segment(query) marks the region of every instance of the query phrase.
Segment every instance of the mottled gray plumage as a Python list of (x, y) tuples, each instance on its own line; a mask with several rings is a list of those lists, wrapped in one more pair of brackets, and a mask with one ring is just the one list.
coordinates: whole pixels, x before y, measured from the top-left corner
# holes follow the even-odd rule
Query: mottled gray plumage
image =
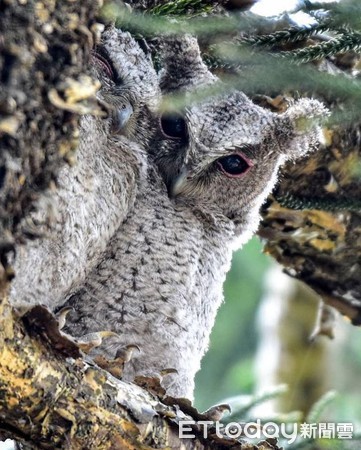
[[(36, 303), (46, 304), (53, 309), (63, 304), (66, 297), (83, 284), (86, 276), (99, 260), (111, 237), (125, 219), (132, 208), (137, 194), (137, 185), (142, 173), (146, 172), (144, 149), (152, 141), (156, 109), (159, 101), (159, 90), (157, 76), (148, 58), (128, 33), (120, 33), (112, 27), (103, 33), (102, 44), (93, 54), (93, 69), (102, 83), (99, 99), (109, 111), (108, 119), (86, 116), (81, 119), (79, 146), (74, 167), (65, 167), (60, 170), (58, 181), (59, 186), (55, 193), (49, 193), (54, 207), (55, 215), (53, 227), (47, 230), (42, 220), (46, 213), (40, 204), (32, 218), (35, 226), (46, 234), (40, 239), (18, 248), (15, 268), (16, 276), (12, 284), (11, 297), (15, 306), (24, 306)], [(112, 63), (112, 68), (100, 54), (105, 48)]]
[[(125, 211), (125, 218), (109, 241), (101, 260), (88, 275), (84, 284), (66, 303), (75, 309), (69, 316), (68, 331), (77, 337), (91, 331), (110, 329), (118, 333), (119, 337), (108, 340), (97, 351), (113, 358), (120, 348), (129, 344), (137, 344), (142, 353), (125, 366), (125, 378), (130, 380), (137, 374), (157, 373), (166, 368), (177, 368), (178, 374), (169, 375), (165, 380), (169, 394), (192, 397), (195, 374), (199, 368), (222, 297), (222, 286), (231, 261), (232, 251), (248, 240), (257, 227), (259, 208), (274, 185), (278, 168), (283, 161), (305, 154), (318, 140), (318, 129), (313, 121), (325, 113), (321, 104), (311, 100), (301, 100), (290, 107), (286, 113), (277, 115), (254, 104), (240, 91), (221, 96), (214, 96), (202, 102), (193, 102), (183, 111), (161, 113), (159, 122), (168, 136), (153, 141), (146, 153), (137, 154), (140, 169), (136, 174), (135, 200)], [(202, 62), (196, 40), (188, 36), (166, 40), (163, 49), (163, 69), (160, 75), (160, 86), (165, 94), (183, 92), (191, 100), (196, 89), (210, 85), (217, 81)], [(115, 203), (119, 201), (116, 193), (111, 197)], [(115, 166), (114, 177), (119, 176)]]

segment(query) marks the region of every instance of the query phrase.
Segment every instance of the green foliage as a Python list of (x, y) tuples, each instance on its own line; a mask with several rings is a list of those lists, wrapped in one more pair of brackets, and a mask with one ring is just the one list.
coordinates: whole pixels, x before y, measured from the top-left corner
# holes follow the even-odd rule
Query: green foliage
[(241, 43), (247, 43), (256, 46), (265, 46), (272, 47), (276, 45), (282, 45), (302, 41), (325, 32), (329, 32), (339, 35), (325, 42), (299, 49), (290, 51), (280, 51), (275, 53), (277, 56), (293, 58), (297, 63), (304, 63), (329, 57), (341, 53), (351, 52), (361, 52), (361, 34), (348, 28), (337, 28), (330, 18), (310, 26), (304, 27), (294, 27), (269, 34), (255, 35), (246, 36), (238, 40)]
[(361, 210), (361, 199), (352, 197), (346, 198), (335, 197), (334, 199), (326, 198), (296, 196), (289, 193), (284, 194), (286, 195), (280, 196), (275, 196), (276, 200), (283, 206), (287, 208), (302, 210), (305, 209), (316, 209), (333, 212), (340, 211), (356, 211), (356, 212)]
[(278, 54), (283, 57), (289, 57), (294, 58), (298, 62), (306, 63), (308, 62), (325, 58), (341, 53), (345, 53), (350, 51), (359, 52), (361, 51), (361, 35), (357, 33), (348, 32), (343, 34), (339, 37), (332, 40), (308, 47), (293, 51), (285, 51)]
[[(215, 3), (208, 0), (173, 0), (153, 7), (143, 13), (136, 11), (130, 13), (128, 9), (108, 2), (103, 9), (103, 14), (107, 20), (116, 20), (117, 26), (150, 40), (163, 34), (174, 34), (190, 33), (198, 36), (202, 41), (204, 61), (213, 70), (221, 72), (222, 82), (216, 84), (210, 89), (198, 90), (191, 98), (195, 102), (213, 95), (235, 89), (239, 89), (251, 95), (258, 93), (272, 94), (282, 92), (301, 92), (321, 97), (331, 102), (336, 98), (342, 106), (335, 108), (330, 121), (334, 123), (350, 123), (361, 115), (361, 94), (360, 81), (333, 73), (320, 72), (313, 66), (303, 65), (301, 71), (299, 64), (351, 51), (361, 52), (361, 35), (358, 31), (361, 25), (356, 24), (353, 15), (361, 16), (361, 2), (350, 0), (344, 1), (339, 4), (322, 4), (323, 13), (317, 15), (317, 21), (313, 26), (301, 27), (292, 26), (273, 33), (263, 32), (267, 27), (265, 19), (249, 13), (210, 14), (218, 9), (220, 1)], [(316, 38), (327, 32), (335, 37), (320, 42), (312, 46), (286, 51), (281, 50), (283, 45), (304, 41), (310, 37)], [(311, 5), (306, 0), (302, 9), (313, 14), (320, 9), (321, 5)], [(190, 101), (172, 96), (172, 106), (182, 107)]]
[(335, 27), (342, 27), (346, 25), (355, 30), (361, 30), (361, 24), (360, 17), (361, 5), (359, 0), (344, 0), (340, 2), (335, 2), (326, 4), (322, 2), (311, 2), (308, 0), (304, 0), (302, 10), (312, 15), (319, 20), (320, 16), (319, 11), (323, 11), (321, 18), (327, 17), (328, 16), (332, 18), (332, 21)]
[[(251, 412), (255, 407), (263, 404), (269, 401), (277, 399), (288, 391), (288, 386), (284, 385), (279, 385), (265, 392), (251, 396), (246, 399), (242, 396), (235, 397), (225, 400), (225, 402), (231, 404), (232, 412), (226, 419), (227, 422), (238, 421), (243, 421), (247, 420), (251, 421), (253, 418)], [(293, 420), (297, 417), (296, 421), (301, 419), (299, 412), (295, 416), (295, 412), (291, 414), (291, 420)], [(276, 422), (280, 422), (280, 417), (276, 416), (271, 419)], [(289, 415), (286, 420), (285, 415), (282, 415), (282, 421), (288, 421), (290, 417)]]
[(296, 42), (304, 40), (313, 36), (324, 32), (331, 31), (330, 24), (326, 23), (322, 24), (317, 23), (313, 25), (306, 27), (290, 27), (289, 29), (277, 31), (273, 33), (269, 34), (265, 34), (252, 36), (253, 35), (242, 37), (239, 41), (251, 44), (257, 46), (273, 46), (280, 43), (285, 44)]
[(207, 14), (211, 13), (217, 7), (217, 3), (212, 1), (204, 0), (173, 0), (156, 6), (150, 9), (149, 12), (155, 15), (186, 15), (187, 13), (192, 15)]
[(320, 421), (321, 417), (325, 410), (335, 399), (337, 395), (336, 391), (332, 390), (323, 395), (313, 406), (310, 411), (306, 418), (306, 422), (309, 423), (317, 423)]
[(148, 13), (141, 13), (134, 11), (130, 13), (128, 9), (116, 3), (106, 3), (102, 10), (102, 14), (105, 20), (110, 21), (114, 21), (118, 27), (131, 32), (141, 34), (142, 36), (151, 38), (163, 34), (178, 34), (191, 33), (200, 36), (221, 35), (225, 33), (236, 33), (242, 23), (246, 26), (247, 20), (231, 15), (227, 17), (219, 16), (200, 17), (197, 15), (181, 17), (165, 16)]
[[(255, 422), (256, 420), (251, 414), (252, 409), (269, 401), (274, 400), (286, 393), (289, 388), (284, 385), (280, 385), (262, 394), (249, 397), (243, 396), (234, 397), (221, 402), (231, 404), (232, 410), (232, 414), (226, 417), (223, 421), (226, 424), (232, 422)], [(280, 438), (280, 444), (287, 450), (341, 450), (354, 449), (355, 447), (349, 447), (347, 442), (337, 439), (328, 439), (306, 438), (301, 435), (301, 427), (298, 427), (298, 435), (295, 442), (289, 445), (285, 439)], [(336, 391), (333, 390), (325, 393), (314, 405), (303, 423), (309, 424), (314, 424), (325, 423), (322, 419), (332, 403), (340, 396)], [(276, 413), (271, 417), (262, 417), (262, 423), (265, 424), (269, 422), (276, 424), (288, 424), (293, 425), (296, 423), (303, 424), (302, 413), (297, 411), (286, 414)], [(352, 444), (361, 438), (357, 432), (353, 434)]]

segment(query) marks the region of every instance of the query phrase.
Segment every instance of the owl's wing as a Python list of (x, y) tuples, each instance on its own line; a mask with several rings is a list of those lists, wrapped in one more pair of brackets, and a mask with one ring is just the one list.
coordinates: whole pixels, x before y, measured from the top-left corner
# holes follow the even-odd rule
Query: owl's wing
[[(28, 242), (22, 246), (18, 246), (15, 267), (16, 276), (11, 287), (11, 302), (16, 306), (39, 304), (46, 304), (52, 309), (61, 304), (68, 293), (76, 288), (99, 260), (113, 234), (126, 218), (134, 203), (138, 185), (143, 177), (146, 164), (144, 152), (136, 143), (128, 142), (125, 139), (111, 142), (106, 147), (91, 145), (89, 136), (81, 141), (78, 153), (79, 164), (72, 167), (64, 167), (59, 173), (59, 187), (52, 195), (52, 207), (54, 214), (50, 225), (40, 224), (40, 229), (43, 233), (40, 238)], [(39, 209), (32, 218), (39, 226), (45, 212), (40, 204)], [(83, 156), (85, 150), (88, 156)]]
[[(157, 105), (160, 100), (158, 79), (149, 57), (129, 34), (111, 27), (103, 33), (101, 45), (95, 49), (93, 59), (94, 72), (102, 83), (98, 98), (108, 107), (109, 115), (105, 118), (84, 116), (81, 121), (79, 146), (74, 167), (64, 167), (59, 174), (59, 187), (51, 197), (55, 215), (52, 226), (47, 229), (46, 235), (19, 248), (15, 265), (16, 277), (12, 285), (11, 296), (13, 305), (46, 304), (52, 309), (62, 304), (68, 293), (76, 289), (99, 260), (113, 234), (126, 218), (134, 203), (138, 185), (145, 175), (147, 164), (146, 147), (152, 139)], [(36, 220), (44, 213), (40, 205)]]

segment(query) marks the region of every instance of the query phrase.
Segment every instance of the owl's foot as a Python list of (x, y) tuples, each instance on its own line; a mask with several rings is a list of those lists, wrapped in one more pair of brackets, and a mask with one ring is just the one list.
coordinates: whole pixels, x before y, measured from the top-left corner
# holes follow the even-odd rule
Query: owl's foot
[[(105, 339), (120, 336), (116, 333), (111, 331), (101, 331), (86, 334), (78, 338), (74, 338), (66, 333), (61, 331), (64, 327), (66, 323), (66, 316), (73, 309), (68, 307), (62, 309), (55, 315), (45, 306), (38, 305), (25, 311), (21, 314), (28, 329), (50, 343), (53, 348), (68, 357), (79, 358), (83, 353), (87, 354), (102, 344)], [(117, 378), (121, 378), (125, 364), (129, 362), (134, 354), (140, 352), (139, 346), (134, 344), (130, 344), (119, 349), (116, 354), (114, 359), (108, 359), (102, 355), (89, 356), (94, 363)]]
[(145, 375), (139, 375), (134, 378), (134, 383), (143, 388), (162, 399), (162, 398), (166, 397), (166, 389), (162, 386), (162, 382), (165, 377), (174, 374), (178, 374), (177, 370), (173, 368), (167, 368), (162, 370), (159, 372), (152, 372)]
[(88, 353), (94, 348), (100, 346), (105, 338), (119, 336), (115, 333), (110, 331), (101, 331), (87, 334), (77, 339), (61, 331), (66, 323), (66, 316), (72, 308), (62, 308), (55, 316), (47, 307), (40, 305), (36, 305), (25, 312), (22, 316), (26, 326), (32, 331), (52, 344), (54, 348), (67, 356), (78, 357), (82, 356), (80, 350), (84, 353)]
[[(78, 346), (81, 351), (87, 354), (93, 349), (102, 345), (103, 341), (108, 338), (112, 337), (116, 337), (119, 335), (115, 332), (104, 330), (106, 331), (101, 331), (89, 333), (79, 337), (80, 338), (72, 338)], [(69, 312), (74, 310), (72, 307), (64, 307), (58, 311), (55, 315), (56, 319), (58, 323), (58, 330), (61, 331), (66, 324), (66, 319)], [(64, 335), (68, 336), (67, 334)]]
[(78, 346), (84, 353), (88, 354), (93, 349), (103, 344), (103, 340), (111, 337), (115, 337), (120, 336), (116, 333), (111, 331), (97, 331), (99, 332), (94, 332), (86, 334), (76, 339), (76, 342)]
[(205, 411), (201, 413), (201, 414), (205, 416), (210, 420), (215, 422), (217, 421), (221, 421), (227, 411), (228, 415), (232, 412), (231, 407), (229, 404), (219, 404), (211, 407)]
[(108, 372), (116, 378), (121, 379), (123, 374), (124, 365), (129, 362), (132, 358), (134, 352), (140, 353), (140, 348), (134, 344), (130, 344), (118, 350), (115, 358), (110, 360), (106, 358), (102, 355), (97, 355), (92, 359), (97, 365)]

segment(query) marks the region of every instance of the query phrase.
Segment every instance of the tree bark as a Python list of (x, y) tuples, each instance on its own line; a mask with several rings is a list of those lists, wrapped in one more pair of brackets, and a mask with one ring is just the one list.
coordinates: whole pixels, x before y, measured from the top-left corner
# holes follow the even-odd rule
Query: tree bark
[(265, 441), (256, 447), (243, 442), (217, 436), (214, 429), (210, 429), (208, 439), (202, 439), (203, 431), (195, 425), (193, 431), (195, 438), (179, 438), (179, 420), (212, 420), (211, 416), (198, 413), (188, 400), (168, 397), (156, 378), (139, 377), (136, 381), (148, 390), (137, 385), (123, 382), (100, 368), (91, 359), (83, 358), (76, 344), (56, 329), (57, 323), (52, 321), (50, 313), (44, 308), (36, 307), (21, 318), (10, 306), (2, 291), (0, 309), (0, 438), (11, 438), (40, 449), (62, 448), (76, 450), (137, 449), (141, 450), (162, 448), (183, 449), (199, 449), (268, 450), (279, 450), (275, 443)]
[(99, 4), (92, 0), (86, 0), (79, 5), (76, 1), (57, 2), (50, 0), (21, 2), (9, 0), (0, 0), (0, 188), (0, 257), (3, 267), (7, 268), (7, 256), (17, 241), (37, 237), (37, 229), (27, 218), (40, 194), (54, 187), (58, 170), (65, 161), (71, 163), (73, 154), (77, 147), (79, 116), (87, 112), (99, 113), (94, 95), (99, 85), (86, 74), (87, 57), (96, 37), (97, 27), (95, 16)]
[(356, 123), (351, 126), (336, 126), (325, 128), (326, 144), (322, 149), (296, 165), (290, 164), (282, 171), (280, 183), (263, 210), (263, 218), (258, 233), (261, 238), (265, 239), (265, 251), (273, 256), (285, 269), (287, 274), (304, 282), (320, 295), (326, 304), (335, 308), (350, 319), (353, 325), (361, 325), (361, 267), (359, 260), (361, 249), (361, 183), (359, 173), (361, 158), (361, 125)]

